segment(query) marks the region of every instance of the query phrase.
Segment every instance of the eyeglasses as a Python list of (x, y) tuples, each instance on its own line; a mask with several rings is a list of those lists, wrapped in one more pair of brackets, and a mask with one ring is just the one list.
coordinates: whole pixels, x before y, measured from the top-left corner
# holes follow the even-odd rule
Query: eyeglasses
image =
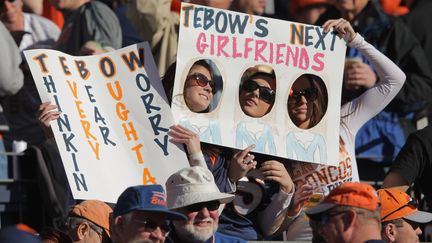
[(133, 219), (134, 222), (139, 225), (150, 231), (154, 231), (159, 227), (163, 235), (168, 236), (169, 232), (171, 231), (170, 222), (169, 220), (166, 220), (162, 222), (158, 222), (151, 220), (143, 220)]
[(347, 211), (341, 211), (332, 213), (328, 212), (325, 212), (321, 214), (321, 224), (323, 224), (323, 225), (328, 223), (329, 222), (331, 218), (335, 216), (346, 212)]
[(418, 206), (418, 202), (417, 200), (410, 197), (410, 199), (407, 203), (392, 211), (383, 217), (382, 217), (381, 221), (382, 221), (389, 217), (389, 216), (406, 207), (410, 207), (414, 209), (416, 209)]
[(218, 209), (220, 205), (220, 202), (216, 200), (215, 201), (205, 202), (193, 204), (185, 207), (187, 211), (192, 212), (196, 212), (201, 211), (204, 207), (208, 209), (209, 211), (213, 211)]
[(259, 89), (259, 98), (265, 102), (271, 104), (269, 103), (273, 103), (275, 98), (275, 91), (267, 87), (258, 85), (258, 84), (256, 81), (252, 80), (248, 80), (244, 81), (241, 87), (242, 89), (243, 90), (247, 92), (252, 92), (256, 90), (257, 89)]
[(292, 103), (298, 103), (301, 101), (301, 97), (304, 96), (308, 103), (316, 100), (318, 96), (318, 92), (316, 88), (307, 88), (307, 89), (296, 91), (291, 90), (289, 95), (290, 97), (289, 102)]
[(195, 82), (198, 86), (203, 87), (207, 86), (208, 83), (212, 89), (212, 92), (216, 91), (215, 90), (215, 83), (213, 80), (209, 80), (206, 76), (200, 73), (195, 73), (193, 74), (188, 76), (187, 79), (188, 80), (194, 80)]

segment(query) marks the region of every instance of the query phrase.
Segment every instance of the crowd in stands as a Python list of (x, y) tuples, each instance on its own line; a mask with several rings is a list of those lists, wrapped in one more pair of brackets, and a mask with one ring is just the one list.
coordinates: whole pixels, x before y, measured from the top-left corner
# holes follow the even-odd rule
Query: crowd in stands
[[(52, 218), (37, 225), (0, 221), (0, 242), (102, 242), (127, 243), (150, 242), (239, 242), (269, 240), (328, 242), (405, 242), (432, 241), (432, 172), (432, 127), (426, 123), (431, 118), (432, 70), (432, 50), (431, 29), (426, 27), (432, 11), (432, 2), (428, 0), (338, 0), (190, 0), (186, 2), (262, 16), (321, 26), (325, 32), (335, 31), (346, 43), (347, 49), (344, 69), (340, 119), (338, 166), (313, 164), (254, 153), (255, 144), (240, 150), (203, 143), (189, 123), (174, 124), (169, 131), (170, 141), (184, 147), (190, 165), (169, 176), (164, 185), (132, 185), (124, 190), (115, 204), (94, 200), (73, 200), (56, 146), (50, 124), (61, 115), (54, 104), (41, 102), (31, 73), (22, 51), (33, 49), (55, 49), (74, 56), (95, 55), (108, 52), (143, 41), (149, 42), (168, 100), (172, 103), (179, 32), (181, 0), (0, 0), (0, 43), (3, 58), (0, 62), (0, 181), (13, 178), (12, 165), (5, 154), (14, 149), (14, 141), (24, 141), (27, 145), (42, 148), (49, 157), (48, 163), (57, 180), (61, 201), (60, 211), (53, 213), (51, 205), (42, 205)], [(299, 129), (309, 129), (317, 125), (326, 113), (329, 98), (321, 77), (306, 73), (294, 81), (286, 104), (289, 117)], [(275, 103), (276, 77), (272, 66), (259, 64), (246, 70), (240, 81), (239, 100), (241, 111), (248, 116), (259, 119), (269, 113)], [(188, 109), (198, 114), (213, 110), (212, 97), (221, 95), (216, 79), (219, 74), (211, 60), (200, 59), (193, 64), (187, 73), (183, 94)], [(378, 178), (383, 184), (361, 182), (369, 164), (377, 164), (390, 167), (385, 177)], [(310, 180), (314, 175), (322, 173), (328, 179)], [(266, 11), (272, 2), (273, 12)]]

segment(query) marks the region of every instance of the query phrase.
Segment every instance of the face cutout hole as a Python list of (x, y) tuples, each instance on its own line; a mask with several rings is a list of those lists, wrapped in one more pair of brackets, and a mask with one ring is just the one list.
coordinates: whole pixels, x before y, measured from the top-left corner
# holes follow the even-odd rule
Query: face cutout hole
[(276, 96), (276, 80), (275, 73), (272, 67), (267, 65), (257, 65), (247, 69), (243, 74), (241, 80), (239, 88), (239, 100), (240, 106), (244, 114), (251, 117), (257, 118), (262, 117), (269, 113), (273, 107)]
[(321, 121), (327, 110), (328, 102), (328, 98), (327, 89), (323, 81), (319, 76), (312, 74), (303, 74), (295, 80), (290, 90), (287, 102), (288, 113), (291, 120), (298, 128), (307, 129), (314, 127)]
[(220, 95), (222, 91), (223, 87), (223, 82), (219, 70), (214, 62), (208, 59), (202, 59), (195, 62), (188, 71), (186, 78), (184, 81), (183, 94), (184, 99), (187, 106), (192, 112), (199, 113), (204, 113), (211, 112), (218, 104)]

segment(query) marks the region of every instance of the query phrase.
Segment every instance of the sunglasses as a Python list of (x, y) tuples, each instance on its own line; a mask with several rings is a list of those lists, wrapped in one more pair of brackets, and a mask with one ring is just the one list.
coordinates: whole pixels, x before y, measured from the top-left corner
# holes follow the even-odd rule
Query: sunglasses
[(289, 102), (291, 103), (296, 102), (294, 103), (299, 103), (301, 100), (302, 95), (307, 101), (308, 102), (312, 102), (316, 100), (318, 95), (318, 92), (316, 88), (308, 88), (303, 90), (297, 91), (293, 91), (291, 88), (289, 96), (290, 97)]
[(195, 73), (193, 74), (188, 76), (187, 79), (187, 80), (191, 80), (195, 81), (195, 84), (201, 87), (203, 87), (207, 86), (208, 83), (211, 88), (212, 88), (212, 92), (216, 91), (215, 90), (215, 83), (213, 80), (209, 80), (206, 76), (200, 73)]
[(159, 227), (163, 235), (168, 236), (169, 232), (171, 231), (170, 222), (169, 220), (166, 220), (160, 223), (152, 220), (144, 220), (144, 221), (136, 219), (133, 219), (134, 222), (139, 225), (150, 231), (154, 231)]
[(418, 202), (417, 200), (410, 197), (410, 199), (407, 203), (392, 211), (383, 217), (382, 217), (381, 221), (385, 220), (387, 218), (391, 215), (401, 210), (406, 207), (411, 207), (409, 208), (416, 209), (418, 206)]
[(201, 211), (204, 207), (208, 209), (209, 211), (213, 211), (218, 209), (220, 205), (220, 202), (216, 200), (215, 201), (205, 202), (193, 204), (185, 207), (188, 212), (196, 212)]
[(258, 84), (256, 81), (252, 80), (247, 80), (245, 81), (244, 81), (241, 87), (245, 92), (252, 92), (258, 89), (259, 89), (259, 98), (265, 102), (271, 104), (269, 103), (273, 103), (275, 98), (275, 91), (267, 87), (258, 85)]

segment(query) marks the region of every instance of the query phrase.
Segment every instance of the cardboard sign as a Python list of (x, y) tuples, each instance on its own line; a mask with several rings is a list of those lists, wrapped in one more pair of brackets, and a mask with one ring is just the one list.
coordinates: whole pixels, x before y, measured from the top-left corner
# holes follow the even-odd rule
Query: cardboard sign
[(43, 103), (50, 100), (62, 113), (58, 120), (51, 122), (52, 127), (72, 192), (75, 199), (98, 199), (109, 202), (115, 202), (122, 191), (129, 186), (141, 184), (165, 184), (167, 177), (181, 168), (189, 166), (184, 151), (170, 142), (167, 133), (173, 120), (148, 43), (141, 43), (101, 55), (76, 57), (52, 50), (26, 50), (25, 55)]
[[(175, 82), (172, 99), (172, 111), (177, 122), (200, 134), (201, 141), (240, 149), (252, 144), (256, 144), (255, 152), (308, 162), (326, 164), (337, 164), (338, 156), (341, 89), (346, 47), (345, 42), (332, 32), (325, 33), (321, 27), (302, 24), (189, 4), (182, 4), (179, 43)], [(195, 112), (188, 103), (187, 88), (197, 84), (190, 84), (191, 80), (197, 82), (190, 68), (199, 60), (204, 60), (210, 64), (216, 82), (211, 104), (207, 110)], [(293, 120), (288, 110), (288, 100), (291, 96), (292, 102), (306, 98), (318, 100), (327, 107), (319, 118), (318, 123), (306, 129), (302, 129)], [(250, 75), (262, 67), (269, 67), (275, 77), (273, 102), (267, 114), (259, 117), (254, 117), (247, 113), (246, 107), (273, 97), (264, 88), (252, 83), (244, 84)], [(322, 90), (322, 94), (317, 96), (292, 91), (292, 87), (295, 82), (306, 82), (304, 77), (319, 79), (315, 82)], [(259, 93), (259, 97), (245, 102), (241, 93), (246, 91)]]

